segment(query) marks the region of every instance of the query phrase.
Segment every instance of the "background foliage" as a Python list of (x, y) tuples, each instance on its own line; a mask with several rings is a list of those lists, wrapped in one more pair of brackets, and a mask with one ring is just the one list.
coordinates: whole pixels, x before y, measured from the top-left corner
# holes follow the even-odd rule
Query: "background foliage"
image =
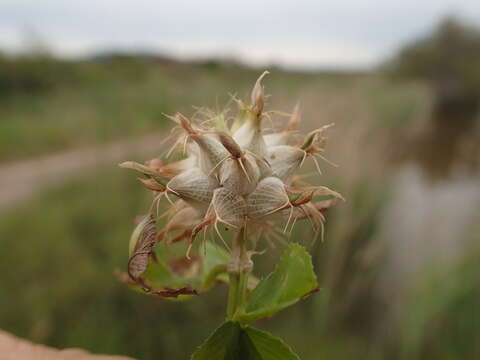
[[(435, 112), (435, 93), (426, 83), (382, 73), (290, 73), (270, 68), (272, 74), (266, 84), (267, 93), (274, 94), (270, 108), (290, 111), (297, 99), (301, 98), (306, 130), (333, 121), (337, 124), (330, 138), (328, 156), (342, 167), (328, 170), (321, 180), (323, 185), (333, 185), (349, 200), (328, 214), (325, 242), (315, 241), (307, 228), (297, 227), (292, 237), (311, 251), (321, 291), (298, 306), (285, 310), (274, 319), (257, 324), (286, 340), (303, 359), (353, 359), (361, 352), (364, 359), (476, 359), (480, 352), (475, 334), (480, 334), (480, 320), (476, 307), (480, 300), (477, 265), (479, 228), (469, 227), (453, 236), (462, 248), (442, 263), (432, 258), (427, 266), (418, 267), (403, 288), (399, 306), (403, 311), (400, 320), (388, 316), (393, 306), (382, 297), (381, 280), (388, 258), (388, 234), (394, 234), (398, 228), (386, 222), (402, 169), (413, 165), (420, 173), (431, 174), (420, 149), (435, 149), (435, 140), (423, 134), (439, 127), (432, 117)], [(28, 200), (0, 210), (0, 327), (22, 337), (57, 347), (83, 347), (92, 351), (128, 355), (143, 359), (166, 358), (185, 359), (223, 320), (226, 290), (218, 288), (187, 303), (163, 301), (131, 292), (116, 280), (115, 269), (124, 269), (133, 217), (144, 212), (150, 200), (128, 173), (116, 168), (116, 164), (102, 165), (61, 181), (61, 185), (39, 192)], [(196, 111), (190, 105), (220, 107), (229, 100), (228, 92), (246, 96), (259, 71), (225, 63), (178, 63), (163, 59), (111, 55), (87, 61), (63, 61), (45, 57), (0, 58), (0, 162), (11, 163), (39, 156), (158, 132), (158, 154), (169, 126), (162, 114), (178, 110), (190, 114)], [(272, 251), (260, 258), (257, 271), (263, 274), (272, 270), (284, 246), (279, 242)], [(421, 63), (429, 61), (422, 51), (438, 51), (419, 43), (401, 56), (418, 56)], [(450, 180), (451, 173), (443, 170), (441, 178), (427, 176), (426, 189), (432, 189)], [(453, 167), (462, 166), (468, 157), (456, 155), (448, 159)], [(478, 174), (472, 169), (465, 178), (478, 182)], [(457, 141), (468, 144), (476, 130)], [(412, 208), (405, 205), (399, 214), (411, 213)], [(145, 157), (132, 151), (132, 160)], [(437, 219), (433, 226), (441, 226), (442, 218)], [(472, 213), (478, 214), (478, 202)]]

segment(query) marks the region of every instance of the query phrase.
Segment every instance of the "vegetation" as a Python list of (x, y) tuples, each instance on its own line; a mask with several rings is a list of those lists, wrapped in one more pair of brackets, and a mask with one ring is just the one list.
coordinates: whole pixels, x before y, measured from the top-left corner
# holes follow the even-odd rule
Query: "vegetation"
[[(130, 161), (124, 162), (119, 166), (137, 171), (144, 176), (140, 181), (155, 196), (150, 209), (138, 224), (132, 234), (125, 282), (137, 290), (160, 297), (184, 299), (206, 292), (217, 282), (227, 283), (229, 289), (225, 323), (194, 353), (192, 359), (298, 359), (297, 355), (279, 339), (265, 332), (260, 332), (248, 325), (257, 320), (267, 318), (318, 291), (318, 286), (310, 256), (303, 246), (290, 242), (273, 272), (257, 281), (252, 274), (254, 263), (253, 257), (262, 255), (284, 236), (288, 238), (297, 221), (310, 220), (315, 231), (314, 239), (323, 234), (325, 219), (323, 213), (335, 205), (338, 199), (345, 200), (340, 194), (324, 186), (303, 185), (296, 174), (307, 158), (311, 158), (320, 173), (319, 160), (328, 161), (323, 155), (326, 144), (325, 132), (332, 124), (324, 125), (309, 132), (300, 143), (294, 145), (301, 118), (299, 107), (295, 108), (287, 123), (269, 133), (264, 133), (265, 122), (276, 112), (265, 110), (265, 96), (262, 79), (269, 72), (265, 71), (257, 80), (251, 94), (250, 103), (234, 97), (238, 109), (233, 118), (228, 118), (228, 109), (217, 113), (207, 109), (201, 118), (190, 120), (179, 112), (170, 118), (181, 128), (172, 150), (188, 155), (184, 159), (167, 163), (156, 157), (143, 164)], [(170, 200), (170, 195), (177, 199), (162, 216), (157, 208), (162, 197)], [(210, 230), (214, 233), (210, 239), (196, 240), (199, 234)], [(223, 241), (224, 249), (215, 249), (214, 243), (217, 237)], [(157, 221), (166, 215), (169, 220), (158, 230)], [(220, 232), (219, 226), (233, 234), (226, 239)], [(174, 249), (179, 245), (181, 249), (178, 254)]]
[[(402, 49), (391, 65), (391, 70), (398, 75), (423, 79), (431, 87), (433, 96), (431, 112), (428, 120), (431, 124), (422, 130), (410, 145), (414, 150), (409, 152), (430, 174), (431, 178), (441, 178), (451, 174), (452, 169), (456, 163), (462, 162), (465, 167), (471, 171), (476, 171), (480, 164), (480, 133), (479, 129), (480, 89), (480, 28), (463, 22), (453, 17), (449, 17), (440, 23), (433, 33), (409, 44)], [(464, 152), (465, 147), (470, 150)]]
[[(207, 106), (213, 109), (227, 102), (230, 94), (236, 91), (242, 96), (247, 93), (250, 80), (256, 76), (254, 71), (236, 66), (222, 66), (182, 64), (160, 59), (111, 56), (80, 62), (68, 62), (50, 58), (33, 56), (24, 58), (0, 57), (0, 161), (36, 156), (40, 154), (93, 145), (116, 139), (133, 137), (152, 132), (162, 131), (165, 121), (163, 114), (175, 110), (187, 112), (193, 112), (192, 106)], [(278, 78), (271, 83), (279, 89), (279, 96), (294, 95), (299, 87), (313, 81), (312, 77), (301, 74), (290, 74), (278, 72)], [(336, 77), (324, 76), (327, 83), (336, 83)]]
[[(330, 135), (328, 158), (341, 166), (339, 171), (327, 171), (320, 181), (342, 192), (349, 201), (327, 214), (328, 226), (324, 242), (311, 243), (312, 231), (298, 224), (291, 237), (306, 247), (312, 256), (321, 293), (305, 300), (302, 305), (283, 311), (282, 315), (254, 325), (287, 340), (302, 359), (353, 359), (360, 353), (367, 359), (465, 359), (479, 357), (474, 335), (478, 332), (478, 320), (470, 315), (479, 297), (475, 280), (477, 250), (473, 249), (458, 265), (418, 277), (411, 293), (411, 313), (383, 344), (379, 339), (377, 325), (384, 321), (383, 307), (375, 300), (373, 288), (383, 260), (378, 234), (399, 164), (395, 161), (397, 152), (409, 145), (404, 141), (420, 125), (428, 126), (429, 94), (421, 83), (399, 79), (392, 81), (375, 74), (313, 74), (287, 73), (275, 69), (266, 89), (267, 94), (275, 94), (268, 106), (288, 112), (300, 98), (308, 129), (332, 122), (337, 123)], [(95, 352), (127, 355), (146, 360), (162, 358), (186, 359), (211, 332), (213, 324), (222, 322), (227, 293), (220, 287), (186, 302), (163, 301), (128, 291), (116, 278), (117, 270), (124, 271), (128, 256), (127, 245), (133, 217), (146, 211), (151, 201), (131, 175), (113, 165), (109, 168), (92, 169), (9, 209), (0, 209), (0, 270), (3, 276), (0, 291), (0, 327), (17, 335), (57, 347), (82, 347)], [(45, 58), (3, 58), (0, 63), (0, 161), (20, 161), (24, 158), (157, 132), (160, 139), (168, 134), (167, 121), (161, 114), (178, 110), (190, 116), (195, 112), (191, 104), (215, 108), (229, 101), (228, 92), (238, 91), (239, 97), (245, 98), (258, 72), (230, 64), (180, 64), (162, 59), (119, 57), (106, 57), (88, 61), (68, 62)], [(256, 261), (257, 274), (270, 273), (284, 248), (279, 245)], [(144, 157), (133, 153), (131, 159)], [(306, 167), (305, 174), (315, 169)]]
[(427, 80), (435, 89), (437, 96), (449, 97), (453, 100), (460, 98), (472, 100), (480, 96), (480, 70), (477, 65), (480, 60), (480, 29), (474, 26), (466, 24), (453, 17), (450, 17), (442, 21), (434, 32), (425, 37), (413, 42), (402, 49), (395, 60), (396, 71), (403, 75), (420, 77)]

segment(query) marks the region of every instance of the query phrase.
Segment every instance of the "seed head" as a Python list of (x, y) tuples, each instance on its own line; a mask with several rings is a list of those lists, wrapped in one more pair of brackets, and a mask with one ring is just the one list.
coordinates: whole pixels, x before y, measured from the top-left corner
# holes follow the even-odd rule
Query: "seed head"
[[(169, 219), (163, 229), (154, 238), (152, 230), (158, 214), (153, 215), (154, 211), (139, 224), (132, 237), (131, 252), (132, 274), (137, 277), (146, 266), (142, 263), (147, 255), (151, 255), (154, 240), (169, 242), (186, 241), (191, 244), (202, 230), (212, 229), (221, 237), (219, 225), (235, 232), (242, 230), (251, 238), (267, 237), (270, 243), (278, 231), (290, 232), (297, 221), (309, 219), (316, 232), (323, 233), (324, 211), (336, 204), (336, 199), (343, 199), (339, 193), (322, 186), (300, 186), (294, 182), (297, 172), (307, 158), (312, 158), (320, 172), (317, 158), (324, 159), (322, 154), (326, 145), (325, 131), (332, 125), (327, 125), (312, 131), (296, 146), (294, 139), (301, 116), (298, 103), (286, 125), (278, 132), (266, 134), (262, 128), (262, 119), (269, 115), (264, 113), (265, 103), (265, 94), (262, 80), (269, 72), (264, 72), (255, 83), (251, 96), (251, 105), (238, 100), (239, 109), (238, 114), (232, 125), (225, 125), (225, 114), (203, 111), (210, 117), (203, 122), (193, 121), (179, 113), (169, 117), (177, 124), (181, 132), (175, 144), (174, 149), (186, 155), (185, 159), (170, 164), (158, 159), (151, 160), (143, 165), (130, 161), (122, 163), (121, 167), (136, 170), (145, 177), (139, 181), (155, 195), (154, 206), (165, 196), (172, 204), (166, 213)], [(220, 118), (224, 120), (218, 128)], [(211, 128), (204, 124), (212, 124)]]

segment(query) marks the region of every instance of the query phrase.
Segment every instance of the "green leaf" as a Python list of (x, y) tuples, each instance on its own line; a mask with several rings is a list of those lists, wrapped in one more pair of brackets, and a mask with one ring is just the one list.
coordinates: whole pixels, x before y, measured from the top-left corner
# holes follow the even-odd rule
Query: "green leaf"
[(192, 356), (192, 360), (299, 360), (299, 357), (280, 339), (266, 332), (247, 326), (243, 326), (236, 322), (226, 322), (213, 333), (195, 352)]
[(137, 291), (144, 292), (146, 288), (148, 294), (174, 299), (181, 300), (186, 299), (197, 293), (208, 290), (217, 282), (228, 282), (228, 277), (226, 273), (229, 254), (224, 250), (218, 246), (207, 241), (205, 250), (197, 248), (196, 253), (192, 255), (190, 260), (185, 257), (187, 248), (187, 244), (183, 243), (172, 244), (167, 246), (163, 243), (158, 244), (155, 248), (154, 255), (148, 258), (148, 264), (140, 279), (141, 283), (132, 281), (126, 274), (120, 278)]
[(239, 316), (238, 320), (250, 322), (262, 318), (269, 317), (281, 310), (296, 303), (301, 299), (315, 292), (318, 288), (317, 280), (313, 268), (310, 255), (302, 246), (296, 243), (290, 243), (288, 247), (281, 257), (273, 273), (269, 274), (266, 278), (262, 279), (255, 289), (251, 293), (245, 314)]
[(216, 273), (229, 263), (230, 254), (218, 245), (213, 244), (209, 241), (207, 241), (203, 259), (203, 271), (202, 278), (204, 287), (209, 288), (212, 280), (218, 280), (227, 283), (228, 281), (228, 276), (225, 270), (224, 272)]
[(255, 347), (256, 351), (260, 354), (260, 359), (265, 360), (301, 360), (291, 349), (291, 348), (280, 339), (267, 332), (259, 330), (255, 328), (251, 327), (247, 327), (246, 332), (249, 338)]

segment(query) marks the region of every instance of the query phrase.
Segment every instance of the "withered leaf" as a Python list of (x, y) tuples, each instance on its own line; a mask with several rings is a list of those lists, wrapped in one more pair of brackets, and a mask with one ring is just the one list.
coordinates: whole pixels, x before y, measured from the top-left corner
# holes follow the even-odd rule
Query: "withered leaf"
[(132, 280), (137, 281), (145, 271), (147, 269), (149, 261), (149, 257), (152, 256), (154, 246), (157, 242), (156, 237), (156, 222), (153, 216), (150, 213), (147, 220), (144, 223), (144, 225), (138, 241), (132, 255), (130, 257), (128, 264), (128, 273)]
[(175, 298), (179, 296), (180, 295), (198, 295), (198, 291), (189, 287), (181, 287), (183, 288), (176, 289), (166, 288), (163, 290), (156, 290), (149, 292), (153, 295), (156, 295), (161, 297), (170, 298)]

